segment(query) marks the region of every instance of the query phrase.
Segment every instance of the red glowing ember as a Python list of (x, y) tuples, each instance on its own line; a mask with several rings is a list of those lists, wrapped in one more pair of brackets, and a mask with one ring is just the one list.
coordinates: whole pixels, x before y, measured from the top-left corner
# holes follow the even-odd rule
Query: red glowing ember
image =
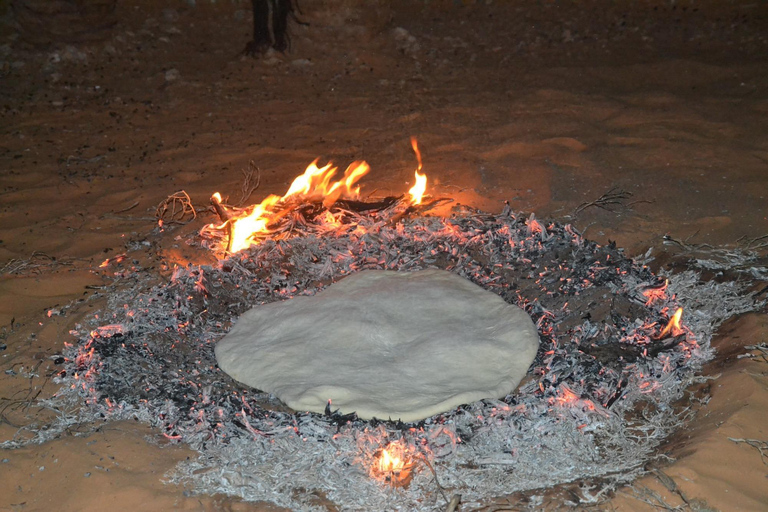
[(642, 292), (647, 300), (646, 302), (646, 306), (651, 306), (654, 302), (666, 300), (667, 296), (666, 292), (670, 281), (666, 280), (663, 286), (655, 288), (649, 288)]

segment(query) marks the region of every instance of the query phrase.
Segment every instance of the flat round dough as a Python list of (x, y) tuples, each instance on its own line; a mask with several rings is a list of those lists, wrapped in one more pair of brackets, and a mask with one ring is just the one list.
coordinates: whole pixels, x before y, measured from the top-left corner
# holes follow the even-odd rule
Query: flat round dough
[(371, 270), (357, 273), (345, 278), (312, 297), (300, 297), (255, 307), (243, 314), (229, 333), (216, 344), (215, 353), (219, 367), (237, 381), (275, 395), (294, 410), (324, 413), (328, 399), (343, 414), (354, 412), (362, 419), (378, 418), (414, 422), (480, 399), (504, 397), (515, 389), (535, 357), (539, 344), (536, 328), (526, 313), (498, 296), (451, 272), (440, 270), (405, 272)]

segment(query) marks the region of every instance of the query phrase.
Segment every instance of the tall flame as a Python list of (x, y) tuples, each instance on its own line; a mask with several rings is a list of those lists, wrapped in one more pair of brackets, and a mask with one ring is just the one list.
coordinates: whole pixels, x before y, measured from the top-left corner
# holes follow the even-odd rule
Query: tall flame
[[(324, 198), (325, 204), (332, 204), (337, 199), (342, 196), (353, 199), (359, 197), (359, 186), (355, 186), (356, 182), (370, 170), (368, 164), (364, 162), (353, 162), (346, 170), (342, 179), (332, 183), (330, 182), (338, 169), (330, 163), (322, 167), (317, 166), (318, 160), (314, 160), (307, 168), (303, 174), (294, 179), (286, 194), (281, 198), (284, 200), (292, 196), (299, 196), (309, 200)], [(329, 197), (334, 200), (328, 201)]]
[(415, 137), (411, 137), (411, 144), (417, 158), (418, 163), (418, 167), (415, 173), (415, 185), (408, 191), (411, 197), (411, 204), (416, 205), (421, 204), (423, 194), (425, 193), (427, 180), (426, 175), (419, 173), (422, 169), (422, 160), (417, 141)]
[(268, 225), (271, 219), (271, 207), (278, 203), (282, 199), (276, 195), (270, 195), (259, 204), (255, 206), (252, 212), (247, 216), (234, 220), (230, 220), (232, 228), (230, 246), (230, 251), (234, 253), (250, 246), (252, 242), (251, 238), (254, 234), (268, 232)]

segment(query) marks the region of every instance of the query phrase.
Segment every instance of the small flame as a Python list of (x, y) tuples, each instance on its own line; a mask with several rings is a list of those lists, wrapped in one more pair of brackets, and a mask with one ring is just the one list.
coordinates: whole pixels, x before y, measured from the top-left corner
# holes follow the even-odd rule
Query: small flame
[(411, 144), (417, 158), (418, 164), (417, 170), (415, 172), (415, 185), (408, 191), (411, 197), (411, 204), (416, 205), (421, 204), (422, 198), (425, 192), (427, 180), (426, 175), (420, 173), (423, 167), (421, 155), (418, 146), (417, 141), (415, 137), (411, 137)]
[(388, 449), (384, 449), (381, 454), (379, 461), (379, 471), (382, 473), (389, 473), (402, 471), (404, 464), (402, 460), (396, 455), (390, 455)]
[(380, 450), (377, 459), (374, 463), (374, 467), (373, 472), (374, 476), (394, 486), (408, 486), (412, 477), (411, 470), (413, 466), (413, 462), (408, 457), (408, 447), (401, 441), (396, 441), (388, 444), (386, 448)]
[(661, 332), (657, 338), (662, 338), (670, 333), (673, 336), (679, 336), (685, 332), (681, 325), (681, 319), (683, 311), (683, 308), (678, 308), (666, 326)]
[(427, 181), (426, 175), (421, 174), (416, 170), (415, 175), (416, 182), (414, 186), (408, 191), (411, 197), (411, 204), (416, 205), (421, 204), (422, 198), (426, 189), (426, 185)]

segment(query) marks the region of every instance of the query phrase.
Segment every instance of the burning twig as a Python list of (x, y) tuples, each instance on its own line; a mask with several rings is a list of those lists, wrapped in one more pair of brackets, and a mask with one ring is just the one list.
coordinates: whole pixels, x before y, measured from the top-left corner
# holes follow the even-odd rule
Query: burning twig
[(684, 329), (682, 328), (681, 321), (683, 310), (682, 308), (678, 308), (667, 324), (661, 332), (657, 337), (657, 339), (662, 339), (670, 334), (674, 337), (680, 336), (685, 333)]
[(225, 254), (230, 254), (233, 240), (233, 228), (229, 215), (221, 202), (221, 196), (217, 191), (211, 198), (211, 203), (213, 207), (223, 224), (220, 228), (225, 226), (227, 234), (227, 244), (225, 250)]
[(156, 211), (156, 217), (161, 225), (164, 223), (177, 224), (185, 224), (196, 218), (197, 214), (189, 196), (183, 189), (169, 196), (158, 204)]
[(649, 203), (652, 201), (641, 200), (625, 203), (624, 201), (632, 197), (633, 193), (614, 187), (613, 187), (597, 199), (593, 201), (585, 202), (579, 205), (574, 212), (574, 217), (589, 207), (597, 207), (610, 212), (616, 212), (614, 206), (618, 206), (626, 210), (631, 210), (630, 206), (642, 202)]

